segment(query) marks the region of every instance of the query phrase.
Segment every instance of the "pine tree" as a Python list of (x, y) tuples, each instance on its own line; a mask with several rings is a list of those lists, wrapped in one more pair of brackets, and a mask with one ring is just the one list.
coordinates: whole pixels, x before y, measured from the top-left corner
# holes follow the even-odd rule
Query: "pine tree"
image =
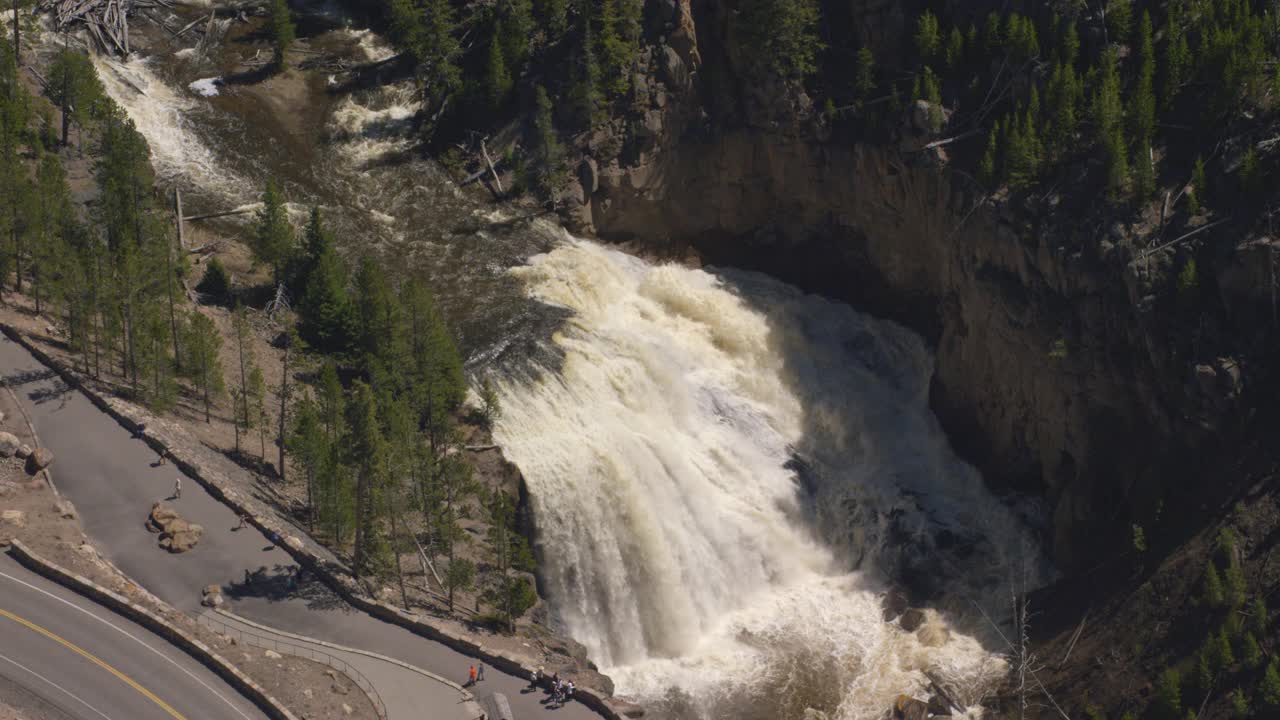
[(420, 77), (429, 79), (428, 88), (430, 101), (438, 110), (461, 85), (462, 77), (458, 62), (463, 50), (455, 36), (456, 24), (454, 9), (450, 0), (387, 0), (392, 35), (400, 46), (409, 52), (417, 63)]
[(1167, 109), (1171, 107), (1184, 81), (1191, 60), (1189, 47), (1181, 20), (1180, 3), (1170, 3), (1166, 26), (1163, 34), (1165, 39), (1161, 98), (1161, 107)]
[(296, 30), (287, 0), (270, 0), (269, 11), (269, 25), (272, 39), (273, 53), (273, 62), (276, 69), (281, 72), (287, 68), (287, 60), (286, 55), (296, 38)]
[(858, 98), (865, 101), (876, 88), (875, 73), (875, 60), (871, 49), (864, 45), (858, 52), (854, 75), (854, 88)]
[(1261, 648), (1252, 632), (1246, 632), (1241, 642), (1240, 659), (1246, 668), (1250, 670), (1254, 670), (1262, 666), (1263, 656)]
[(37, 174), (36, 206), (33, 225), (32, 272), (36, 313), (42, 312), (44, 299), (61, 296), (64, 289), (59, 281), (64, 273), (72, 251), (70, 241), (75, 235), (77, 221), (65, 170), (57, 154), (42, 151)]
[(802, 79), (817, 71), (817, 59), (824, 46), (816, 32), (820, 12), (817, 0), (743, 0), (737, 19), (737, 29), (744, 41), (741, 47), (751, 47), (757, 50), (755, 54), (757, 71), (764, 71), (786, 79)]
[(1154, 704), (1158, 718), (1163, 718), (1167, 720), (1177, 720), (1181, 716), (1182, 704), (1181, 675), (1175, 668), (1167, 668), (1161, 674), (1156, 684)]
[(400, 333), (406, 340), (408, 347), (410, 376), (414, 407), (420, 418), (432, 451), (437, 454), (443, 452), (449, 434), (450, 413), (459, 406), (465, 396), (466, 388), (461, 357), (426, 285), (416, 279), (411, 279), (402, 287), (404, 326)]
[(1207, 565), (1202, 578), (1202, 586), (1201, 603), (1208, 607), (1217, 608), (1224, 606), (1224, 594), (1222, 584), (1215, 564), (1211, 560)]
[(390, 549), (382, 524), (383, 500), (389, 481), (385, 474), (387, 448), (378, 419), (378, 407), (373, 390), (364, 381), (356, 381), (353, 385), (347, 419), (350, 425), (352, 461), (356, 474), (355, 546), (353, 556), (353, 570), (357, 578), (367, 576), (382, 577), (389, 571)]
[(1230, 692), (1229, 699), (1232, 710), (1232, 716), (1237, 720), (1247, 720), (1251, 715), (1251, 710), (1245, 695), (1239, 688), (1235, 688)]
[(260, 459), (265, 460), (265, 440), (266, 430), (269, 423), (266, 407), (266, 385), (265, 378), (260, 367), (254, 366), (251, 371), (247, 391), (247, 408), (252, 421), (252, 426), (257, 426), (260, 439)]
[(1132, 9), (1131, 0), (1106, 0), (1106, 25), (1112, 42), (1122, 42), (1129, 37), (1132, 21)]
[(517, 569), (532, 570), (532, 555), (523, 536), (515, 530), (515, 509), (510, 497), (500, 489), (495, 489), (486, 502), (487, 518), (489, 525), (486, 535), (490, 574), (485, 597), (488, 602), (499, 609), (511, 633), (515, 632), (515, 622), (533, 603), (525, 603), (527, 596), (522, 592), (521, 579), (512, 575), (512, 571)]
[(1138, 26), (1138, 72), (1130, 107), (1132, 122), (1132, 135), (1139, 151), (1150, 145), (1153, 138), (1155, 125), (1156, 105), (1153, 86), (1155, 71), (1155, 59), (1150, 14), (1144, 10)]
[[(603, 106), (599, 63), (596, 56), (594, 37), (595, 32), (591, 13), (580, 13), (581, 23), (581, 40), (576, 46), (570, 69), (572, 86), (570, 92), (570, 98), (576, 120), (582, 126), (588, 128), (593, 127), (601, 118)], [(546, 101), (548, 124), (550, 121), (550, 99)], [(543, 105), (540, 95), (538, 105), (540, 113)]]
[(501, 405), (497, 392), (488, 376), (486, 376), (482, 382), (479, 395), (481, 402), (481, 414), (486, 425), (492, 427), (493, 424), (501, 414)]
[(563, 152), (554, 126), (551, 101), (544, 88), (539, 84), (535, 92), (536, 111), (534, 121), (536, 133), (535, 158), (536, 185), (543, 193), (553, 197), (559, 185), (563, 162)]
[(488, 64), (486, 72), (486, 90), (487, 100), (490, 110), (497, 111), (504, 105), (513, 85), (513, 81), (507, 67), (503, 51), (496, 41), (491, 43), (488, 55)]
[(238, 305), (232, 314), (232, 323), (236, 346), (238, 370), (238, 383), (233, 392), (234, 408), (235, 450), (238, 455), (241, 451), (240, 440), (242, 431), (247, 432), (252, 426), (251, 399), (251, 377), (257, 368), (252, 343), (252, 334), (246, 309)]
[(1108, 197), (1117, 202), (1123, 195), (1128, 179), (1128, 154), (1123, 133), (1123, 112), (1120, 97), (1120, 81), (1117, 66), (1117, 56), (1114, 48), (1109, 48), (1104, 52), (1100, 74), (1100, 86), (1094, 102), (1094, 119), (1099, 133), (1098, 140), (1106, 155)]
[(186, 327), (186, 338), (183, 346), (188, 358), (185, 364), (195, 381), (203, 402), (206, 423), (211, 422), (211, 404), (224, 391), (225, 385), (220, 357), (222, 337), (215, 324), (211, 319), (197, 311), (190, 313)]
[(311, 346), (323, 352), (341, 352), (347, 348), (351, 334), (351, 306), (347, 289), (347, 268), (335, 249), (333, 236), (324, 226), (319, 209), (313, 208), (306, 234), (300, 284), (302, 296), (297, 308), (300, 320), (299, 333)]
[(978, 175), (980, 183), (989, 188), (993, 186), (997, 180), (998, 131), (994, 128), (987, 134), (987, 145), (980, 161)]
[(302, 469), (307, 489), (307, 512), (308, 528), (313, 530), (317, 515), (318, 487), (318, 479), (329, 456), (330, 451), (317, 404), (308, 393), (300, 393), (300, 397), (294, 406), (289, 434), (285, 442), (286, 449)]
[(1155, 192), (1155, 172), (1150, 145), (1140, 144), (1134, 148), (1133, 169), (1133, 184), (1135, 199), (1139, 202), (1145, 201)]
[(948, 68), (953, 69), (957, 68), (964, 60), (964, 37), (958, 27), (953, 27), (948, 37), (945, 54), (945, 63)]
[(1248, 622), (1248, 628), (1257, 635), (1266, 637), (1269, 622), (1268, 611), (1265, 598), (1258, 596), (1250, 605), (1250, 612)]
[(916, 48), (920, 61), (925, 64), (929, 63), (938, 53), (941, 46), (941, 36), (937, 17), (927, 9), (917, 20), (914, 38)]
[(256, 216), (255, 230), (252, 248), (255, 260), (271, 266), (272, 272), (273, 284), (278, 286), (284, 279), (283, 270), (294, 249), (294, 232), (289, 220), (285, 202), (274, 180), (269, 180), (262, 196), (263, 206)]
[(1280, 711), (1280, 668), (1277, 664), (1277, 660), (1271, 660), (1258, 687), (1258, 703), (1272, 712)]
[(528, 57), (530, 38), (534, 29), (531, 0), (503, 0), (500, 6), (500, 17), (496, 30), (496, 35), (502, 51), (505, 65), (512, 74), (518, 75)]
[(1204, 163), (1202, 157), (1197, 157), (1193, 167), (1189, 192), (1189, 208), (1192, 214), (1198, 214), (1208, 199), (1208, 188)]
[(565, 33), (568, 26), (568, 0), (535, 0), (535, 8), (538, 20), (545, 31), (550, 42), (557, 42)]
[(397, 332), (400, 320), (400, 310), (398, 301), (377, 262), (369, 255), (361, 259), (355, 279), (355, 293), (354, 310), (357, 348), (363, 354), (366, 367), (375, 362), (383, 369), (396, 368), (402, 353), (403, 338)]
[(55, 58), (49, 69), (46, 93), (50, 100), (59, 107), (62, 117), (62, 145), (67, 145), (69, 141), (69, 130), (72, 122), (83, 128), (89, 123), (95, 108), (106, 94), (89, 59), (85, 54), (64, 49)]
[(443, 579), (448, 596), (449, 611), (453, 613), (455, 592), (463, 592), (472, 588), (475, 582), (476, 568), (473, 562), (464, 558), (453, 558), (447, 565)]

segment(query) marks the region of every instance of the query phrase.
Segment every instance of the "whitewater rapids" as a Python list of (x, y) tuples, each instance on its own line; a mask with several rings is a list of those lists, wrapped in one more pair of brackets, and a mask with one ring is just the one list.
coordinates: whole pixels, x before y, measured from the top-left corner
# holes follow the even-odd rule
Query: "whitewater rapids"
[[(986, 492), (977, 474), (955, 458), (926, 404), (932, 361), (919, 336), (760, 275), (738, 272), (720, 274), (649, 262), (584, 241), (570, 241), (515, 271), (535, 298), (573, 313), (553, 339), (563, 358), (528, 381), (502, 383), (497, 439), (528, 480), (537, 525), (542, 576), (559, 620), (616, 682), (617, 691), (677, 718), (798, 718), (811, 706), (845, 719), (880, 717), (899, 692), (925, 694), (925, 669), (941, 671), (974, 703), (1005, 670), (1004, 663), (967, 630), (932, 610), (926, 629), (912, 635), (882, 620), (883, 577), (903, 564), (942, 555), (931, 569), (966, 593), (1007, 592), (1016, 561), (1035, 556), (1034, 543), (1015, 517)], [(971, 569), (934, 547), (932, 534), (944, 531), (963, 539), (978, 558)], [(802, 493), (793, 458), (803, 458), (808, 493)]]

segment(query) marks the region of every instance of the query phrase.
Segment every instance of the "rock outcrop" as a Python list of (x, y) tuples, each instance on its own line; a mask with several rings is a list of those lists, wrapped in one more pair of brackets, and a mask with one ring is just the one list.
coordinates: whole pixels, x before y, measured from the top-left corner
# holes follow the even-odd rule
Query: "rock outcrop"
[(175, 510), (160, 501), (153, 505), (146, 524), (147, 530), (160, 535), (159, 542), (160, 547), (174, 554), (186, 552), (197, 545), (203, 534), (203, 527), (197, 524), (186, 522)]

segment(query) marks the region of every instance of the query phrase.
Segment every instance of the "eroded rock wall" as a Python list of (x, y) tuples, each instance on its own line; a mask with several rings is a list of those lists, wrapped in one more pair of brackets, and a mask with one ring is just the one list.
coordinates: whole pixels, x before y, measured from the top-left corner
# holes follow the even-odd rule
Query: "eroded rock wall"
[[(1161, 304), (1171, 277), (1183, 261), (1177, 247), (1145, 255), (1136, 241), (1140, 231), (1073, 210), (1092, 190), (1068, 184), (1029, 201), (989, 200), (967, 175), (949, 169), (941, 152), (923, 152), (908, 111), (893, 144), (832, 140), (821, 114), (797, 86), (758, 86), (744, 81), (733, 47), (732, 0), (649, 0), (648, 45), (642, 53), (635, 112), (582, 140), (584, 156), (564, 215), (576, 229), (606, 238), (631, 240), (674, 255), (693, 249), (705, 262), (754, 268), (912, 326), (936, 344), (938, 361), (931, 401), (960, 451), (979, 466), (995, 486), (1044, 498), (1053, 555), (1063, 568), (1081, 568), (1102, 548), (1128, 542), (1131, 525), (1150, 519), (1203, 441), (1237, 420), (1244, 374), (1236, 357), (1214, 355), (1239, 344), (1212, 340), (1228, 332), (1230, 320), (1198, 318), (1200, 342), (1189, 347), (1187, 320)], [(1263, 278), (1237, 257), (1224, 259), (1222, 292), (1236, 305), (1230, 314), (1257, 313)], [(900, 5), (870, 0), (852, 3), (852, 11), (899, 34), (906, 21)]]

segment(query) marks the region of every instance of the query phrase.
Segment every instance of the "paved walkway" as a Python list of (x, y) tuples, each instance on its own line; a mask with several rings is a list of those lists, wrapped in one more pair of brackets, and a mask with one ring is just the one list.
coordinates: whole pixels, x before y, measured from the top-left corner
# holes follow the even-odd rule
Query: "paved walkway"
[(265, 715), (209, 669), (148, 630), (76, 594), (27, 570), (6, 553), (0, 553), (0, 676), (24, 688), (67, 716), (78, 720), (127, 719), (146, 720), (265, 720)]
[[(305, 577), (294, 589), (288, 581), (298, 569), (290, 557), (254, 529), (234, 530), (238, 520), (232, 511), (206, 493), (196, 481), (184, 477), (182, 498), (174, 503), (183, 516), (207, 529), (199, 545), (188, 553), (173, 556), (159, 549), (143, 525), (152, 502), (169, 497), (179, 472), (171, 465), (152, 467), (156, 454), (78, 392), (70, 388), (18, 344), (0, 334), (0, 373), (27, 408), (41, 443), (55, 452), (53, 468), (60, 492), (76, 505), (88, 534), (107, 558), (150, 592), (178, 608), (198, 615), (202, 587), (220, 583), (234, 613), (271, 627), (333, 643), (376, 652), (462, 683), (474, 658), (353, 609), (319, 582)], [(473, 720), (481, 713), (476, 703), (443, 702), (438, 683), (421, 682), (409, 687), (388, 671), (371, 668), (370, 677), (388, 707), (402, 700), (415, 711), (411, 716), (392, 715), (392, 720)], [(526, 680), (489, 669), (488, 679), (475, 690), (478, 696), (497, 691), (507, 696), (517, 720), (549, 716), (571, 720), (598, 720), (598, 715), (576, 703), (555, 711), (546, 707), (543, 693), (525, 693)]]

